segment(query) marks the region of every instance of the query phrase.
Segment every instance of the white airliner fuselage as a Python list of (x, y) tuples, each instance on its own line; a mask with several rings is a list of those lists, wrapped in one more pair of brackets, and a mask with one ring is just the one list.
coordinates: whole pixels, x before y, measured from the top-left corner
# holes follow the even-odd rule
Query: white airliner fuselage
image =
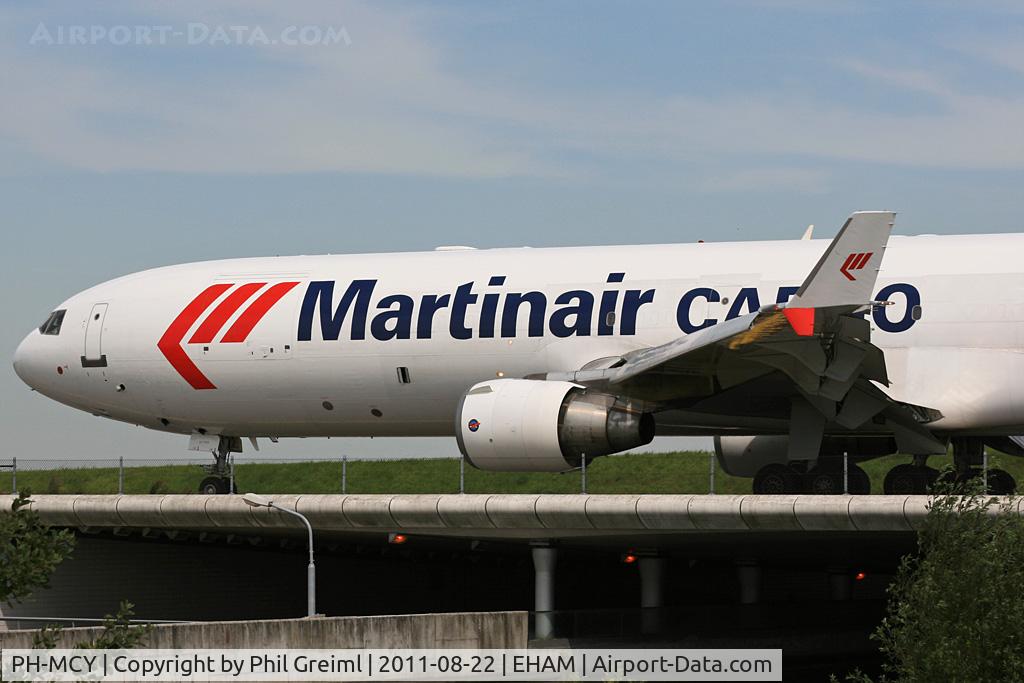
[[(594, 361), (660, 345), (773, 304), (787, 302), (826, 248), (827, 240), (568, 248), (454, 249), (417, 253), (252, 258), (194, 263), (145, 271), (102, 283), (67, 299), (41, 329), (32, 331), (19, 346), (14, 363), (18, 376), (39, 393), (90, 413), (163, 431), (249, 437), (453, 435), (459, 399), (476, 383), (493, 378), (519, 378), (579, 370)], [(871, 323), (872, 342), (884, 350), (892, 399), (936, 409), (942, 416), (929, 426), (936, 434), (1024, 434), (1024, 234), (989, 235), (891, 237), (878, 276), (873, 299), (888, 302), (863, 313)], [(658, 417), (658, 435), (786, 432), (784, 423), (703, 413), (698, 420), (678, 404)], [(846, 278), (859, 277), (853, 254), (843, 268)]]

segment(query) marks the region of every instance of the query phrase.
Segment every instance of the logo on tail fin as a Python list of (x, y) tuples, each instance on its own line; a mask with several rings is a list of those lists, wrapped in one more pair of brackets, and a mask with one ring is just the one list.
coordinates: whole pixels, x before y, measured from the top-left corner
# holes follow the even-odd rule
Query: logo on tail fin
[(858, 278), (850, 272), (863, 269), (873, 255), (873, 251), (865, 253), (851, 253), (844, 262), (839, 271), (852, 282)]

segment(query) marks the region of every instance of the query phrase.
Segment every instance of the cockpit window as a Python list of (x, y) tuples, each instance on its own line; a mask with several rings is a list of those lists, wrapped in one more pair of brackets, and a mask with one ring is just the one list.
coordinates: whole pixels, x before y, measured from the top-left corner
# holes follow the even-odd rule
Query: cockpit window
[(38, 328), (42, 335), (59, 335), (66, 312), (66, 310), (58, 310), (53, 312), (52, 312), (45, 322)]

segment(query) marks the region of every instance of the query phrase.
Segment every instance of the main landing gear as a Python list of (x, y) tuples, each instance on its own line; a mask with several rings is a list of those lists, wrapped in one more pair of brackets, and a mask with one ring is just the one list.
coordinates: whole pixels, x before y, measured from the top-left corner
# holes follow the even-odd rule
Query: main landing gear
[(979, 479), (984, 479), (987, 486), (987, 493), (994, 495), (1008, 495), (1014, 493), (1016, 489), (1016, 481), (1008, 472), (997, 468), (987, 468), (987, 463), (984, 440), (978, 437), (959, 437), (952, 439), (954, 467), (952, 475), (954, 484)]
[[(842, 494), (844, 490), (844, 475), (842, 462), (831, 459), (819, 459), (818, 463), (809, 469), (796, 463), (785, 465), (780, 463), (770, 464), (764, 467), (755, 475), (753, 483), (753, 493), (765, 495), (802, 493), (820, 495)], [(849, 464), (846, 473), (846, 491), (851, 494), (862, 495), (870, 493), (870, 480), (865, 471), (855, 464)]]
[[(753, 479), (753, 492), (757, 494), (791, 494), (800, 493), (822, 495), (843, 493), (843, 469), (841, 459), (819, 457), (815, 465), (809, 467), (805, 462), (775, 463), (763, 466)], [(984, 479), (990, 495), (1009, 495), (1016, 491), (1016, 481), (1007, 471), (996, 468), (986, 469), (984, 440), (975, 436), (952, 439), (954, 470), (941, 476), (954, 485)], [(895, 466), (886, 474), (883, 484), (883, 493), (893, 495), (928, 495), (940, 480), (940, 471), (927, 465), (927, 455), (913, 456), (912, 462)], [(870, 492), (870, 480), (862, 468), (850, 463), (847, 472), (847, 491), (851, 494), (866, 494)]]
[(988, 493), (992, 495), (1008, 495), (1016, 490), (1016, 480), (1007, 472), (999, 468), (986, 469), (985, 464), (985, 446), (982, 438), (972, 437), (961, 437), (952, 440), (954, 468), (952, 472), (941, 474), (937, 469), (926, 466), (927, 456), (914, 456), (912, 463), (897, 465), (888, 472), (883, 483), (883, 492), (887, 494), (906, 495), (925, 495), (931, 493), (935, 484), (941, 482), (955, 486), (974, 480), (985, 480)]
[(210, 495), (233, 493), (237, 493), (237, 485), (233, 478), (231, 466), (227, 460), (231, 452), (241, 452), (241, 441), (239, 437), (232, 437), (220, 436), (217, 448), (213, 453), (215, 462), (211, 465), (202, 466), (208, 475), (201, 482), (199, 486), (199, 493)]
[(943, 476), (937, 469), (920, 464), (898, 464), (888, 472), (883, 483), (883, 492), (887, 494), (906, 495), (926, 495), (931, 493), (935, 484), (941, 480), (945, 483), (962, 484), (972, 480), (986, 479), (988, 493), (992, 495), (1010, 495), (1016, 490), (1016, 481), (1007, 471), (998, 468), (988, 469), (987, 476), (982, 468), (966, 466)]
[(913, 463), (897, 465), (887, 473), (883, 483), (883, 493), (893, 495), (921, 495), (929, 493), (932, 487), (939, 478), (939, 471), (926, 465), (926, 456), (915, 456)]

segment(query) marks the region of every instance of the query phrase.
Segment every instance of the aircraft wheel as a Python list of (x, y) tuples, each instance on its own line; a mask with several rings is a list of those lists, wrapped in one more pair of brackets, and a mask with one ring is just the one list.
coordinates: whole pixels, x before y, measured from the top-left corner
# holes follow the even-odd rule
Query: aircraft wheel
[(753, 490), (754, 494), (773, 495), (801, 492), (801, 476), (788, 466), (776, 463), (767, 465), (759, 470), (753, 480)]
[(1001, 469), (989, 469), (987, 480), (989, 493), (993, 495), (1009, 495), (1014, 493), (1016, 489), (1016, 481), (1009, 473)]
[(837, 470), (815, 467), (805, 475), (805, 491), (810, 494), (817, 495), (834, 495), (843, 493), (843, 472)]
[[(216, 476), (211, 476), (203, 479), (199, 486), (199, 492), (207, 495), (226, 494), (230, 492), (230, 479)], [(236, 490), (237, 493), (237, 485)]]
[[(810, 494), (819, 495), (835, 495), (843, 493), (843, 473), (842, 469), (823, 468), (819, 466), (811, 470), (805, 477), (805, 491)], [(850, 465), (847, 474), (847, 492), (851, 495), (866, 495), (870, 493), (870, 479), (865, 471), (857, 465)]]
[[(971, 468), (965, 471), (961, 472), (949, 470), (943, 472), (934, 480), (942, 484), (943, 490), (956, 494), (963, 494), (969, 491), (974, 491), (979, 484), (982, 476), (982, 470), (979, 468)], [(990, 492), (993, 483), (990, 477), (989, 482)], [(991, 477), (991, 469), (989, 475)]]
[(897, 495), (914, 495), (927, 494), (930, 486), (934, 479), (932, 475), (933, 469), (906, 464), (894, 466), (887, 474), (883, 484), (883, 493)]

